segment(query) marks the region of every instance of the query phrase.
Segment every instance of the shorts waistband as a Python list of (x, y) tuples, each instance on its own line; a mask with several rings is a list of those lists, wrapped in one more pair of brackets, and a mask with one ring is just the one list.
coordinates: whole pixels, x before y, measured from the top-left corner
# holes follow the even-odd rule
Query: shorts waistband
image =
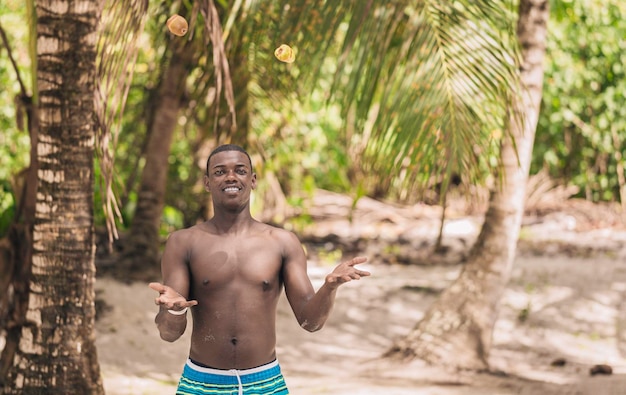
[(268, 363), (254, 368), (244, 369), (220, 369), (204, 367), (194, 363), (191, 359), (187, 359), (186, 365), (190, 368), (198, 372), (206, 373), (210, 374), (226, 376), (240, 376), (262, 372), (279, 366), (278, 362), (276, 359)]

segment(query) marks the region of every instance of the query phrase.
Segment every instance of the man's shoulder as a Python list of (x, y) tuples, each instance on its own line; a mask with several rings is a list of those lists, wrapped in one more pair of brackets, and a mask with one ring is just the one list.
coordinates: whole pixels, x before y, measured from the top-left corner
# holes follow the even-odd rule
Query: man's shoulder
[(202, 233), (206, 234), (207, 230), (202, 228), (207, 226), (203, 224), (198, 224), (189, 227), (176, 230), (170, 233), (168, 240), (178, 241), (187, 240), (194, 237)]
[(299, 242), (297, 237), (295, 233), (289, 230), (272, 224), (264, 223), (259, 222), (259, 229), (264, 233), (268, 235), (272, 238), (277, 240), (281, 242)]
[(268, 223), (262, 222), (257, 221), (256, 223), (258, 228), (259, 229), (263, 231), (268, 232), (279, 234), (283, 234), (294, 233), (282, 227)]

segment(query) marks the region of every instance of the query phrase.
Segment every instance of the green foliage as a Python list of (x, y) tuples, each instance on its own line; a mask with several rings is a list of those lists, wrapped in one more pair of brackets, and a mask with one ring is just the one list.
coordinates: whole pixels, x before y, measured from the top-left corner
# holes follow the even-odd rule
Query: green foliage
[[(201, 216), (203, 208), (206, 204), (208, 197), (203, 187), (204, 166), (206, 158), (198, 158), (194, 150), (194, 143), (198, 138), (198, 130), (190, 123), (176, 132), (176, 137), (172, 144), (169, 157), (168, 183), (166, 193), (166, 203), (179, 211), (180, 223), (186, 226), (194, 225)], [(168, 223), (164, 217), (163, 223)]]
[(543, 167), (548, 168), (551, 174), (563, 182), (579, 186), (583, 197), (594, 201), (619, 200), (618, 164), (625, 165), (623, 157), (626, 153), (626, 108), (623, 103), (626, 92), (626, 40), (626, 4), (621, 0), (601, 1), (594, 0), (574, 1), (560, 1), (553, 1), (552, 19), (550, 24), (542, 110), (535, 143), (533, 167), (535, 171)]
[(16, 204), (13, 197), (11, 185), (8, 181), (0, 179), (0, 237), (3, 237), (6, 233), (12, 221), (15, 214)]
[[(351, 194), (355, 199), (364, 195), (385, 195), (401, 199), (418, 199), (417, 189), (431, 187), (453, 173), (461, 173), (465, 180), (481, 181), (497, 163), (496, 149), (503, 130), (505, 94), (515, 64), (495, 65), (510, 54), (515, 15), (511, 2), (497, 5), (488, 1), (426, 1), (392, 0), (383, 2), (356, 0), (315, 2), (311, 0), (283, 1), (220, 2), (228, 52), (245, 54), (250, 125), (248, 143), (251, 153), (260, 153), (260, 188), (268, 188), (264, 175), (275, 175), (292, 206), (302, 206), (304, 197), (318, 187)], [(617, 168), (625, 156), (626, 110), (622, 103), (626, 93), (626, 6), (620, 1), (585, 0), (581, 1), (554, 0), (552, 6), (543, 106), (535, 144), (533, 172), (544, 167), (563, 182), (579, 185), (585, 197), (595, 200), (616, 200), (618, 188)], [(123, 227), (130, 223), (134, 207), (154, 90), (160, 68), (165, 64), (168, 36), (164, 27), (168, 15), (191, 3), (178, 1), (171, 3), (152, 3), (149, 9), (115, 155), (115, 190), (122, 203)], [(193, 224), (206, 204), (201, 182), (205, 153), (200, 148), (212, 136), (206, 125), (212, 125), (209, 94), (214, 83), (210, 50), (198, 58), (199, 67), (190, 74), (188, 111), (181, 118), (168, 159), (170, 166), (162, 232), (173, 226)], [(0, 51), (0, 233), (14, 209), (12, 178), (28, 165), (29, 138), (26, 132), (18, 129), (14, 99), (20, 90), (5, 50)], [(0, 22), (6, 30), (24, 82), (31, 83), (25, 9), (21, 0), (0, 1)], [(296, 50), (296, 63), (279, 63), (273, 56), (274, 48), (286, 42)], [(101, 191), (96, 187), (96, 224), (104, 224), (101, 208)]]
[(288, 196), (296, 197), (300, 190), (306, 194), (311, 193), (316, 187), (348, 192), (350, 188), (350, 182), (347, 173), (349, 162), (341, 134), (341, 120), (336, 107), (326, 107), (314, 99), (310, 101), (302, 103), (292, 98), (278, 102), (269, 98), (263, 99), (259, 95), (257, 107), (260, 111), (253, 121), (253, 132), (258, 145), (262, 149), (265, 162), (263, 171), (275, 173)]
[(182, 212), (171, 206), (165, 206), (163, 211), (160, 232), (161, 236), (165, 238), (174, 231), (183, 227), (183, 217)]
[[(4, 235), (8, 226), (13, 218), (16, 207), (13, 188), (15, 184), (14, 180), (18, 173), (27, 167), (29, 163), (29, 156), (30, 140), (26, 126), (27, 119), (22, 111), (18, 111), (16, 104), (17, 99), (20, 94), (20, 86), (13, 66), (10, 61), (7, 50), (0, 40), (0, 95), (0, 236)], [(22, 0), (8, 0), (0, 2), (0, 23), (7, 36), (9, 46), (13, 57), (18, 66), (20, 77), (28, 90), (30, 81), (30, 59), (28, 51), (28, 29), (25, 23), (26, 17), (26, 10)]]
[(369, 195), (416, 197), (415, 190), (424, 189), (460, 173), (470, 182), (482, 182), (492, 167), (499, 139), (503, 134), (503, 119), (510, 89), (515, 89), (517, 78), (514, 42), (514, 14), (511, 2), (494, 6), (493, 2), (453, 1), (447, 2), (394, 0), (383, 3), (362, 1), (320, 2), (301, 0), (288, 2), (261, 2), (261, 15), (250, 29), (256, 32), (265, 28), (274, 44), (289, 43), (297, 50), (296, 62), (288, 67), (276, 61), (268, 62), (267, 40), (260, 38), (257, 46), (265, 50), (254, 54), (263, 79), (258, 85), (263, 89), (289, 95), (295, 92), (301, 102), (313, 92), (321, 91), (328, 106), (337, 108), (340, 121), (338, 144), (346, 158), (348, 179), (352, 185), (359, 182)]

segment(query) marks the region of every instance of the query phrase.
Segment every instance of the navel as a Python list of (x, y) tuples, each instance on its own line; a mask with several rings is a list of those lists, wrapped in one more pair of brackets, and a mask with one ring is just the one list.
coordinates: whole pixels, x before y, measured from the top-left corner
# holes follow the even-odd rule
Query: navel
[(234, 337), (232, 338), (230, 339), (232, 340), (230, 340), (233, 345), (237, 345), (238, 339)]

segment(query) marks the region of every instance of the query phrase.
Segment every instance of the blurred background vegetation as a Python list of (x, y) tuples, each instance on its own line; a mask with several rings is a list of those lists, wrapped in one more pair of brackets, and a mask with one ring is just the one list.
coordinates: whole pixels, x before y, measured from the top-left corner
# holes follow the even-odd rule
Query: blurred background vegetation
[[(273, 60), (273, 49), (280, 43), (302, 43), (302, 37), (274, 37), (271, 32), (278, 25), (286, 23), (278, 9), (269, 9), (263, 15), (234, 25), (226, 17), (222, 22), (234, 45), (229, 51), (240, 51), (249, 75), (247, 120), (249, 131), (240, 143), (246, 145), (252, 155), (261, 182), (253, 208), (258, 215), (268, 215), (268, 220), (282, 222), (287, 212), (302, 213), (303, 200), (317, 188), (343, 193), (355, 198), (366, 195), (404, 203), (423, 201), (438, 203), (427, 194), (429, 189), (436, 191), (439, 181), (428, 168), (414, 169), (413, 177), (431, 187), (416, 193), (411, 183), (403, 183), (400, 174), (384, 186), (378, 177), (370, 177), (371, 173), (385, 169), (368, 162), (368, 156), (357, 155), (353, 148), (363, 146), (363, 133), (352, 133), (344, 120), (356, 116), (338, 104), (345, 99), (334, 89), (337, 65), (347, 68), (342, 78), (349, 79), (350, 65), (341, 62), (343, 38), (350, 33), (348, 25), (339, 23), (334, 35), (338, 38), (325, 49), (326, 59), (318, 69), (310, 70), (307, 57), (315, 55), (302, 46), (293, 45), (297, 55), (296, 62), (288, 66)], [(576, 197), (595, 202), (624, 202), (626, 193), (624, 175), (624, 155), (626, 151), (626, 108), (623, 104), (626, 93), (626, 4), (620, 0), (554, 0), (552, 4), (542, 110), (536, 136), (531, 174), (546, 171), (556, 185), (577, 187)], [(168, 158), (169, 170), (166, 205), (163, 212), (161, 234), (192, 224), (206, 216), (206, 197), (201, 184), (206, 157), (213, 141), (211, 115), (196, 98), (212, 94), (202, 66), (211, 61), (200, 55), (197, 68), (190, 71), (188, 92)], [(175, 11), (165, 3), (151, 2), (145, 30), (139, 39), (139, 51), (115, 153), (114, 189), (121, 203), (123, 221), (117, 226), (123, 231), (132, 217), (147, 138), (146, 117), (166, 46), (165, 17)], [(4, 234), (13, 216), (21, 171), (28, 166), (29, 141), (21, 109), (15, 105), (20, 88), (5, 49), (0, 47), (0, 222), (0, 237)], [(28, 37), (27, 10), (21, 0), (3, 0), (0, 4), (0, 19), (27, 90), (32, 87)], [(488, 181), (489, 165), (497, 161), (496, 150), (480, 154), (484, 164), (482, 182)], [(315, 78), (315, 89), (304, 92), (298, 82)], [(472, 184), (477, 178), (458, 174), (459, 181)], [(96, 211), (96, 224), (104, 226), (104, 212)], [(96, 189), (96, 210), (101, 207), (101, 189)], [(366, 85), (354, 86), (355, 93), (363, 90)], [(371, 128), (366, 122), (352, 127)], [(363, 83), (373, 76), (364, 73)]]

